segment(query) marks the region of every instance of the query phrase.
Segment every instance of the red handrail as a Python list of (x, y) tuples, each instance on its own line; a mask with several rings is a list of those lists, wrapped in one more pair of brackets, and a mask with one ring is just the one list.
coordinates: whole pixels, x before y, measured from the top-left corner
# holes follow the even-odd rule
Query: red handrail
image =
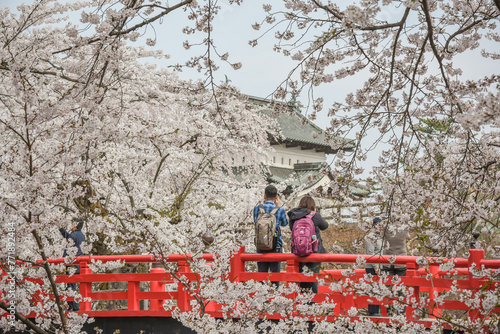
[[(359, 258), (365, 258), (367, 263), (390, 264), (402, 264), (407, 266), (407, 276), (401, 278), (402, 283), (413, 288), (413, 297), (419, 299), (421, 293), (427, 293), (429, 300), (429, 317), (440, 317), (443, 309), (458, 310), (468, 310), (470, 319), (483, 317), (478, 310), (472, 310), (463, 302), (455, 300), (444, 300), (439, 306), (435, 300), (439, 293), (450, 290), (455, 283), (461, 289), (474, 291), (500, 289), (500, 282), (496, 281), (492, 282), (483, 277), (477, 277), (468, 269), (472, 266), (492, 271), (500, 269), (500, 260), (484, 259), (484, 251), (471, 249), (469, 258), (457, 258), (449, 259), (433, 257), (424, 259), (416, 256), (382, 256), (347, 254), (313, 254), (307, 257), (298, 257), (290, 253), (246, 253), (243, 247), (231, 259), (231, 268), (226, 279), (239, 282), (253, 280), (262, 281), (299, 282), (313, 282), (321, 278), (327, 283), (346, 279), (344, 270), (323, 270), (318, 274), (307, 276), (298, 272), (300, 262), (344, 263), (356, 263)], [(160, 257), (153, 255), (82, 256), (74, 259), (73, 263), (81, 266), (80, 275), (57, 275), (56, 283), (80, 283), (80, 294), (84, 300), (80, 305), (81, 311), (95, 317), (134, 316), (171, 316), (171, 312), (164, 309), (163, 304), (166, 299), (175, 302), (180, 311), (192, 311), (191, 301), (195, 298), (185, 285), (199, 280), (199, 275), (190, 271), (190, 263), (193, 259), (191, 255), (172, 254), (161, 260), (178, 264), (178, 272), (169, 274), (162, 268), (152, 268), (149, 273), (128, 273), (94, 274), (88, 265), (94, 261), (122, 261), (126, 263), (144, 263), (159, 262)], [(346, 286), (343, 291), (333, 291), (327, 286), (320, 286), (318, 293), (312, 301), (322, 302), (328, 299), (337, 303), (333, 315), (323, 317), (328, 321), (335, 321), (336, 316), (343, 314), (347, 316), (347, 312), (351, 307), (366, 308), (368, 304), (380, 304), (385, 315), (385, 307), (390, 306), (393, 301), (385, 297), (382, 301), (374, 300), (352, 287)], [(286, 262), (286, 271), (279, 273), (259, 273), (246, 271), (245, 263), (254, 261)], [(93, 310), (90, 300), (128, 300), (127, 310)], [(92, 284), (97, 282), (127, 282), (127, 290), (119, 292), (94, 292)], [(207, 301), (206, 313), (216, 317), (222, 317), (220, 305)], [(413, 309), (410, 305), (406, 310), (407, 319), (421, 323), (428, 327), (432, 325), (432, 320), (413, 319)], [(353, 282), (358, 282), (366, 277), (363, 269), (350, 271), (349, 279)], [(455, 269), (449, 271), (439, 270), (439, 264), (452, 261)], [(140, 309), (140, 300), (150, 300), (149, 310)], [(201, 257), (209, 263), (214, 260), (213, 254), (205, 254)], [(141, 291), (140, 282), (149, 282), (149, 291)], [(65, 259), (49, 259), (48, 263), (57, 264), (65, 263)], [(269, 314), (267, 318), (280, 319), (280, 314)], [(387, 322), (389, 318), (377, 318), (377, 321)], [(184, 277), (185, 283), (178, 281), (175, 277)], [(500, 312), (500, 308), (496, 307), (491, 312)], [(166, 291), (167, 286), (171, 287), (170, 291)], [(427, 265), (420, 267), (419, 263)], [(375, 282), (380, 278), (374, 277)]]

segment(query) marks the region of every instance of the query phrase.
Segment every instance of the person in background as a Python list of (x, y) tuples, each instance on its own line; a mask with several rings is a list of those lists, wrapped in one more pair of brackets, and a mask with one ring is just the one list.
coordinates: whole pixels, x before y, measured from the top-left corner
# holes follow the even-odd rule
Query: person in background
[[(383, 229), (381, 234), (383, 241), (383, 255), (396, 256), (407, 256), (407, 240), (410, 238), (408, 229), (404, 227), (396, 226), (395, 230), (390, 230), (386, 224)], [(401, 264), (393, 264), (389, 265), (385, 264), (382, 267), (382, 272), (386, 272), (388, 276), (406, 276), (407, 269), (405, 265)], [(392, 305), (388, 310), (388, 314), (398, 313)], [(399, 292), (397, 296), (401, 296), (401, 292)], [(401, 311), (404, 315), (405, 310)]]
[[(366, 236), (365, 241), (365, 251), (367, 255), (381, 255), (382, 245), (382, 240), (380, 235), (381, 229), (381, 219), (378, 217), (374, 217), (372, 225), (372, 231)], [(367, 274), (378, 275), (380, 272), (380, 265), (367, 263), (365, 266), (365, 270)], [(368, 316), (376, 316), (380, 314), (380, 310), (379, 305), (368, 304)]]
[[(281, 207), (281, 203), (277, 189), (274, 185), (269, 185), (265, 188), (264, 197), (264, 202), (262, 205), (265, 212), (270, 214), (274, 208), (279, 207), (275, 214), (276, 220), (276, 231), (277, 239), (275, 248), (271, 250), (261, 250), (257, 249), (257, 253), (282, 253), (283, 243), (281, 233), (281, 227), (288, 225), (288, 221), (285, 210)], [(258, 272), (268, 272), (279, 273), (281, 268), (281, 262), (257, 262)], [(260, 205), (256, 205), (254, 208), (253, 213), (254, 222), (256, 222), (259, 216), (259, 209)], [(273, 282), (273, 286), (279, 287), (279, 282)]]
[[(389, 230), (388, 226), (385, 226), (381, 234), (383, 242), (383, 255), (396, 256), (407, 256), (407, 242), (409, 238), (409, 232), (407, 228), (402, 228), (398, 227), (393, 231)], [(388, 275), (392, 276), (396, 275), (401, 276), (406, 276), (406, 266), (401, 264), (391, 265), (384, 264), (382, 267), (382, 271), (387, 273)]]
[[(314, 224), (316, 237), (318, 241), (318, 249), (314, 253), (326, 253), (321, 237), (320, 230), (325, 230), (328, 228), (328, 224), (325, 220), (316, 210), (317, 210), (315, 202), (313, 198), (309, 196), (304, 196), (300, 201), (298, 207), (287, 212), (290, 222), (290, 229), (293, 230), (293, 224), (298, 220), (305, 217), (313, 211), (316, 212), (312, 218)], [(299, 268), (299, 272), (303, 272), (305, 266), (315, 273), (319, 273), (321, 264), (320, 262), (301, 262)], [(303, 289), (310, 289), (314, 293), (318, 293), (318, 282), (301, 282), (299, 286)]]
[(213, 244), (214, 240), (214, 238), (211, 232), (207, 231), (201, 236), (202, 241), (204, 245), (203, 253), (206, 254), (208, 253), (206, 249), (211, 245)]
[[(72, 231), (68, 233), (62, 225), (59, 230), (64, 238), (68, 240), (72, 239), (73, 243), (72, 247), (77, 247), (76, 257), (84, 255), (83, 251), (81, 249), (81, 245), (86, 239), (82, 231), (81, 230), (83, 226), (83, 219), (75, 218), (74, 221), (77, 224), (70, 230)], [(75, 301), (68, 301), (68, 311), (79, 311), (79, 303)], [(67, 283), (67, 289), (72, 289), (70, 290), (76, 291), (77, 283)], [(77, 268), (75, 274), (80, 274), (80, 265), (74, 265), (72, 266), (67, 266), (67, 268), (73, 267)], [(63, 258), (64, 257), (68, 256), (67, 250), (65, 249), (63, 254)]]

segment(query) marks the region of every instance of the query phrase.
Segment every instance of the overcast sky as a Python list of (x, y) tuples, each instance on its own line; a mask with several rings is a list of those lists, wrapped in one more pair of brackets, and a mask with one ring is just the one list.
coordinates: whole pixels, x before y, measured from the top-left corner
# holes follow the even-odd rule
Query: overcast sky
[[(272, 3), (275, 9), (281, 2), (266, 0), (244, 0), (241, 6), (229, 5), (227, 0), (218, 0), (222, 8), (214, 24), (214, 29), (212, 36), (220, 54), (229, 52), (229, 61), (243, 63), (242, 69), (236, 71), (228, 66), (223, 66), (216, 74), (217, 80), (222, 81), (227, 77), (242, 93), (265, 98), (270, 96), (296, 64), (286, 57), (273, 51), (274, 39), (272, 33), (258, 43), (258, 47), (252, 47), (248, 44), (249, 40), (257, 38), (263, 32), (253, 30), (251, 25), (256, 22), (261, 22), (266, 15), (262, 8), (262, 3)], [(149, 29), (146, 36), (139, 42), (144, 43), (145, 37), (151, 37), (155, 33), (158, 42), (156, 47), (171, 55), (171, 59), (163, 61), (159, 65), (163, 67), (183, 62), (194, 54), (199, 54), (203, 52), (202, 46), (194, 47), (187, 52), (181, 45), (188, 37), (180, 31), (186, 24), (186, 13), (181, 10), (177, 10), (163, 20), (161, 25), (155, 24), (155, 30)], [(359, 88), (363, 80), (358, 76), (354, 78), (350, 77), (318, 87), (316, 96), (324, 97), (324, 110), (315, 121), (318, 126), (324, 129), (328, 126), (329, 120), (326, 114), (330, 105), (335, 101), (344, 101), (345, 95)], [(469, 52), (466, 56), (458, 57), (457, 61), (463, 65), (465, 78), (474, 78), (495, 73), (492, 69), (498, 68), (498, 62), (494, 63), (477, 58), (472, 59)], [(380, 15), (383, 19), (390, 21), (399, 21), (401, 9), (384, 10)], [(203, 75), (192, 70), (179, 73), (183, 79), (194, 79), (203, 78)], [(377, 164), (379, 149), (367, 161), (366, 166)], [(0, 0), (2, 5), (8, 7), (21, 2), (16, 0)], [(307, 96), (303, 95), (298, 97), (302, 103), (307, 104)], [(204, 35), (195, 36), (200, 42)], [(75, 15), (75, 20), (80, 19)]]
[[(214, 24), (214, 30), (212, 37), (220, 53), (229, 52), (229, 61), (242, 63), (242, 69), (234, 70), (228, 66), (223, 66), (217, 71), (216, 75), (221, 82), (227, 76), (233, 85), (245, 94), (265, 98), (269, 98), (273, 92), (287, 76), (297, 63), (282, 55), (273, 51), (275, 41), (273, 32), (262, 39), (256, 47), (251, 47), (248, 42), (260, 36), (264, 30), (256, 31), (250, 26), (256, 22), (261, 22), (265, 17), (265, 13), (262, 7), (263, 3), (272, 3), (275, 9), (280, 2), (257, 0), (245, 0), (241, 6), (231, 6), (227, 4), (228, 0), (219, 0), (222, 8)], [(162, 31), (156, 31), (158, 43), (156, 47), (161, 48), (166, 53), (171, 55), (171, 59), (167, 60), (163, 64), (171, 64), (184, 61), (197, 51), (200, 52), (200, 48), (187, 51), (182, 47), (182, 42), (189, 37), (179, 32), (185, 24), (184, 15), (178, 15), (164, 21), (161, 27)], [(323, 111), (313, 123), (324, 129), (330, 124), (327, 115), (328, 107), (336, 100), (343, 100), (345, 95), (355, 90), (356, 84), (359, 84), (359, 78), (352, 78), (348, 77), (340, 82), (335, 82), (317, 88), (316, 97), (322, 96), (325, 101)], [(179, 74), (186, 79), (202, 78), (201, 74), (192, 70)], [(308, 102), (306, 94), (298, 97), (304, 105)], [(376, 154), (371, 158), (370, 165), (376, 164), (378, 158)]]
[[(248, 44), (249, 40), (254, 39), (261, 35), (263, 31), (256, 31), (250, 26), (256, 22), (261, 22), (265, 15), (262, 7), (262, 3), (271, 3), (274, 10), (282, 2), (266, 0), (245, 0), (241, 6), (229, 6), (227, 0), (218, 0), (222, 7), (220, 14), (216, 21), (212, 36), (221, 53), (228, 51), (232, 62), (242, 62), (243, 67), (236, 71), (228, 67), (222, 67), (217, 74), (222, 81), (226, 74), (233, 84), (245, 94), (261, 97), (268, 97), (286, 77), (289, 72), (296, 64), (287, 57), (273, 51), (275, 41), (273, 32), (260, 41), (258, 46), (252, 47)], [(330, 121), (327, 115), (328, 110), (334, 101), (344, 102), (346, 94), (353, 92), (361, 87), (364, 81), (361, 75), (349, 77), (316, 88), (316, 97), (322, 96), (325, 102), (323, 111), (314, 122), (320, 127), (324, 129), (328, 126)], [(159, 47), (172, 56), (171, 62), (186, 60), (189, 56), (189, 52), (180, 47), (187, 36), (178, 33), (185, 23), (183, 15), (178, 15), (164, 22), (163, 31), (158, 33)], [(496, 47), (499, 53), (498, 44), (489, 42), (473, 52), (468, 52), (455, 58), (455, 63), (460, 64), (464, 74), (462, 78), (473, 79), (497, 73), (498, 61), (487, 60), (480, 56), (480, 50), (485, 47), (489, 48)], [(390, 22), (399, 21), (404, 10), (402, 5), (401, 8), (386, 9), (380, 13), (379, 17)], [(364, 166), (368, 168), (362, 176), (368, 177), (368, 169), (378, 163), (378, 156), (383, 148), (381, 144), (368, 158)], [(180, 74), (183, 78), (192, 79), (201, 75), (192, 71)], [(303, 93), (299, 98), (304, 105), (308, 102), (307, 96)], [(369, 145), (369, 137), (365, 143)]]

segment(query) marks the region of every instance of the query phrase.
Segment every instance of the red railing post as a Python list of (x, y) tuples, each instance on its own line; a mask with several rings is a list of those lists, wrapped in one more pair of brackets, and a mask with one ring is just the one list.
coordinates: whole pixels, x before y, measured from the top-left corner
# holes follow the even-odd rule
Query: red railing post
[[(299, 273), (299, 265), (300, 263), (295, 259), (291, 259), (286, 261), (287, 265), (286, 270), (287, 273)], [(299, 293), (294, 293), (290, 295), (293, 298), (297, 298), (298, 294)], [(287, 282), (287, 286), (289, 286), (289, 282)]]
[[(286, 270), (287, 273), (299, 273), (299, 268), (300, 262), (295, 259), (291, 259), (286, 261), (287, 265)], [(287, 281), (287, 285), (289, 284)], [(295, 295), (296, 297), (296, 294)]]
[[(429, 300), (430, 298), (429, 307), (429, 317), (432, 318), (438, 318), (442, 317), (442, 311), (438, 304), (435, 301), (436, 296), (438, 295), (438, 291), (436, 287), (432, 286), (429, 291)], [(429, 271), (432, 276), (432, 280), (440, 278), (439, 271), (440, 270), (438, 265), (430, 265), (429, 267)]]
[[(161, 281), (150, 281), (150, 291), (153, 292), (164, 292), (165, 290), (165, 283)], [(151, 299), (150, 302), (150, 310), (159, 311), (163, 310), (164, 299)], [(165, 269), (163, 268), (151, 268), (150, 273), (165, 273)]]
[[(92, 310), (92, 306), (91, 301), (86, 301), (85, 299), (90, 297), (90, 295), (92, 292), (92, 282), (81, 282), (80, 285), (80, 295), (81, 295), (83, 299), (82, 303), (80, 303), (80, 310), (84, 312), (86, 311), (90, 311)], [(92, 273), (92, 269), (88, 267), (88, 263), (84, 261), (80, 262), (80, 275), (91, 275)]]
[(299, 266), (300, 262), (295, 259), (289, 259), (291, 260), (287, 260), (287, 265), (286, 272), (289, 273), (299, 273)]
[(470, 249), (469, 252), (468, 264), (469, 270), (469, 275), (468, 273), (471, 288), (475, 289), (479, 288), (478, 283), (478, 279), (474, 279), (472, 272), (471, 273), (470, 269), (474, 264), (474, 267), (480, 270), (481, 268), (481, 264), (480, 266), (481, 260), (485, 259), (484, 258), (484, 250), (476, 249)]
[(343, 291), (344, 297), (344, 301), (343, 306), (341, 306), (344, 315), (348, 315), (349, 310), (353, 307), (355, 306), (354, 301), (354, 291), (350, 291), (344, 288), (344, 293)]
[(140, 310), (140, 301), (138, 297), (138, 292), (140, 292), (140, 282), (134, 281), (129, 281), (128, 284), (127, 298), (128, 304), (128, 311), (136, 311)]
[(230, 261), (230, 265), (229, 280), (232, 282), (239, 282), (240, 280), (240, 274), (245, 272), (245, 262), (241, 260), (241, 254), (245, 252), (245, 248), (243, 245), (236, 254), (232, 257)]
[(418, 265), (413, 262), (407, 262), (406, 266), (407, 268), (406, 277), (410, 278), (408, 280), (410, 284), (407, 284), (407, 289), (410, 285), (414, 289), (412, 294), (409, 300), (409, 304), (406, 309), (406, 318), (409, 319), (417, 320), (419, 317), (414, 314), (416, 308), (412, 307), (413, 302), (419, 305), (420, 297), (420, 286), (416, 285), (417, 284), (412, 284), (411, 279), (418, 277)]
[[(189, 289), (181, 282), (179, 282), (177, 288), (177, 307), (182, 311), (191, 311), (190, 296)], [(179, 264), (178, 276), (182, 279), (183, 274), (190, 273), (190, 269), (188, 261), (179, 261), (178, 266)], [(186, 283), (189, 285), (190, 281), (184, 278)]]
[[(480, 261), (484, 259), (484, 250), (474, 249), (470, 249), (469, 252), (468, 264), (469, 272), (468, 276), (470, 289), (476, 292), (479, 292), (481, 288), (480, 283), (480, 278), (474, 278), (474, 276), (470, 269), (473, 266), (479, 270), (481, 269)], [(470, 320), (474, 321), (480, 316), (480, 312), (476, 309), (470, 309), (468, 315)]]

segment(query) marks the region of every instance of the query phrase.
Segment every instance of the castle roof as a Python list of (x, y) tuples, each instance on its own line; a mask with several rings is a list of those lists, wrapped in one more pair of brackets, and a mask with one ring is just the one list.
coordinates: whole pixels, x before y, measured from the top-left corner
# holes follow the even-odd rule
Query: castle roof
[(309, 163), (295, 164), (294, 169), (284, 168), (273, 166), (267, 166), (268, 181), (278, 183), (286, 181), (291, 188), (297, 188), (302, 185), (307, 185), (307, 189), (315, 186), (327, 173), (321, 170), (326, 167), (326, 162), (318, 162), (316, 163)]
[[(255, 105), (262, 107), (259, 111), (277, 121), (279, 129), (282, 135), (282, 138), (269, 137), (270, 143), (284, 145), (287, 147), (299, 147), (304, 150), (309, 149), (314, 149), (318, 152), (325, 152), (325, 154), (335, 154), (339, 148), (345, 151), (352, 151), (356, 144), (354, 140), (332, 136), (328, 134), (305, 116), (301, 112), (294, 103), (282, 104), (277, 105), (281, 111), (276, 111), (273, 105), (273, 101), (266, 99), (248, 95), (248, 99)], [(287, 191), (292, 192), (303, 190), (312, 189), (323, 186), (333, 179), (330, 168), (326, 162), (311, 162), (307, 163), (300, 163), (294, 164), (293, 169), (274, 166), (265, 166), (265, 175), (269, 183), (283, 183), (287, 184)], [(370, 190), (361, 186), (350, 185), (349, 188), (353, 196), (360, 197), (364, 197), (370, 194)]]
[(323, 130), (312, 122), (305, 116), (301, 112), (293, 103), (288, 103), (287, 110), (282, 112), (277, 112), (272, 108), (270, 100), (252, 96), (248, 96), (250, 101), (260, 106), (264, 107), (261, 112), (277, 120), (279, 127), (284, 138), (279, 139), (275, 138), (270, 138), (272, 144), (284, 144), (288, 147), (295, 147), (299, 146), (303, 149), (315, 149), (319, 152), (324, 152), (327, 154), (335, 154), (337, 149), (332, 148), (332, 143), (341, 144), (341, 148), (345, 151), (352, 151), (356, 145), (354, 140), (330, 136)]

